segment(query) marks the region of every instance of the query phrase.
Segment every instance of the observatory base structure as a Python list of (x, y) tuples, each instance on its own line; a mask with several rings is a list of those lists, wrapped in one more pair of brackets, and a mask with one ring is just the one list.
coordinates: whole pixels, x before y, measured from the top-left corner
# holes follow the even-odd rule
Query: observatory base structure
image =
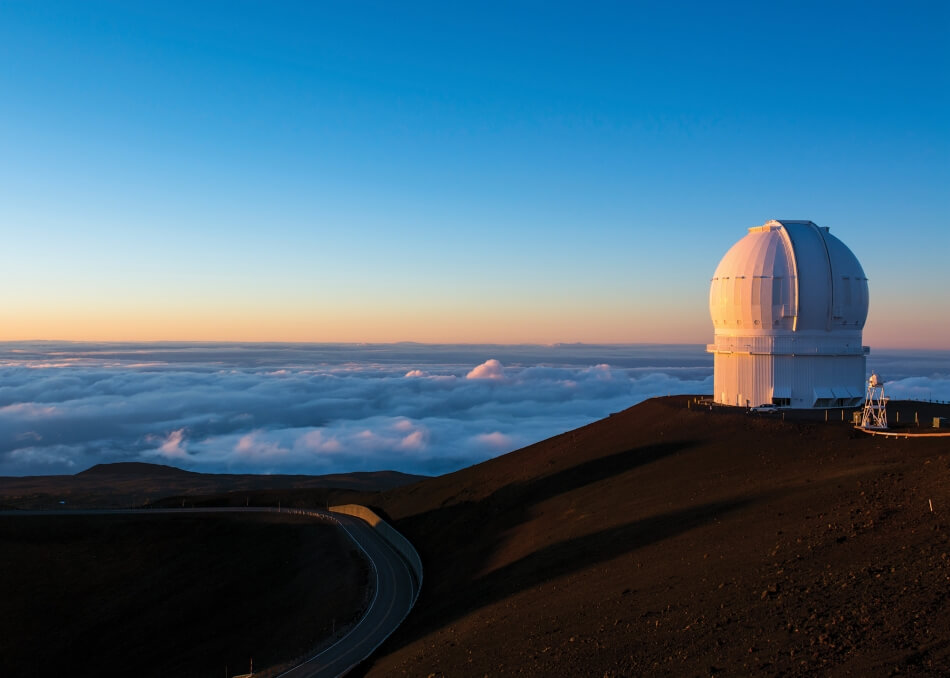
[(868, 348), (862, 345), (862, 332), (868, 312), (868, 281), (855, 255), (826, 229), (808, 221), (774, 220), (753, 228), (724, 255), (710, 284), (710, 311), (716, 337), (706, 350), (714, 355), (714, 401), (724, 405), (748, 407), (772, 403), (779, 406), (802, 408), (852, 407), (863, 403)]
[(866, 369), (865, 353), (847, 352), (848, 348), (843, 347), (837, 350), (826, 348), (824, 352), (797, 353), (795, 348), (782, 352), (778, 350), (756, 350), (754, 342), (747, 342), (743, 345), (717, 344), (708, 347), (714, 354), (714, 379), (715, 401), (722, 404), (747, 407), (770, 403), (783, 407), (808, 408), (848, 407), (860, 405), (864, 399), (863, 391), (854, 386), (863, 382)]

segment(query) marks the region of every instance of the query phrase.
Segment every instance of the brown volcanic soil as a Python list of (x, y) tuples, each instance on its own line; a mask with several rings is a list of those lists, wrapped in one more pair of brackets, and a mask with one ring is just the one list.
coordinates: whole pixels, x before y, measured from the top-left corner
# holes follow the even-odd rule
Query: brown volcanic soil
[(99, 516), (0, 516), (0, 676), (222, 676), (227, 665), (231, 674), (246, 673), (250, 656), (258, 669), (306, 653), (357, 616), (365, 603), (368, 569), (358, 552), (338, 528), (291, 516), (266, 514), (208, 515)]
[(723, 409), (688, 408), (686, 397), (651, 400), (609, 418), (471, 468), (363, 499), (378, 506), (421, 552), (426, 578), (418, 605), (405, 624), (360, 672), (370, 676), (583, 675), (587, 676), (824, 675), (950, 675), (950, 439), (913, 440), (873, 438), (839, 422), (789, 421)]

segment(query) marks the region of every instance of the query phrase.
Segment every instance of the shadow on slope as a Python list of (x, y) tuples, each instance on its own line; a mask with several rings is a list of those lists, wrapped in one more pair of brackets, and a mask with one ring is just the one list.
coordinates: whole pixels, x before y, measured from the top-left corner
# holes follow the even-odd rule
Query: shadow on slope
[[(755, 497), (741, 497), (730, 501), (714, 502), (633, 521), (580, 537), (548, 545), (516, 561), (481, 576), (475, 576), (470, 586), (462, 588), (452, 601), (453, 617), (439, 619), (442, 624), (449, 623), (475, 609), (498, 601), (524, 590), (539, 586), (558, 578), (578, 572), (683, 533), (718, 519), (727, 513), (742, 509), (755, 501)], [(422, 634), (432, 629), (418, 629)]]
[[(362, 499), (380, 505), (421, 554), (427, 576), (417, 609), (362, 672), (373, 675), (495, 675), (519, 673), (538, 675), (700, 675), (709, 672), (776, 674), (812, 675), (851, 661), (854, 675), (874, 675), (881, 661), (907, 662), (935, 668), (947, 662), (938, 651), (920, 658), (920, 646), (935, 635), (915, 621), (923, 608), (944, 615), (946, 604), (935, 605), (932, 591), (945, 566), (947, 541), (936, 504), (950, 503), (939, 469), (949, 468), (945, 445), (932, 441), (883, 441), (855, 432), (848, 421), (751, 415), (731, 408), (700, 408), (687, 397), (653, 399), (600, 421), (461, 471)], [(883, 604), (900, 624), (867, 626)]]
[[(490, 563), (510, 534), (529, 519), (540, 504), (686, 451), (696, 444), (691, 439), (646, 445), (591, 459), (544, 476), (504, 485), (480, 500), (451, 503), (456, 497), (443, 500), (441, 507), (398, 520), (398, 527), (416, 547), (425, 564), (432, 566), (432, 576), (426, 580), (417, 609), (417, 622), (399, 636), (397, 643), (407, 643), (478, 608), (559, 577), (573, 573), (691, 529), (748, 503), (747, 498), (712, 503), (632, 521), (578, 537), (543, 545), (512, 562), (493, 569)], [(390, 520), (383, 508), (373, 507)]]

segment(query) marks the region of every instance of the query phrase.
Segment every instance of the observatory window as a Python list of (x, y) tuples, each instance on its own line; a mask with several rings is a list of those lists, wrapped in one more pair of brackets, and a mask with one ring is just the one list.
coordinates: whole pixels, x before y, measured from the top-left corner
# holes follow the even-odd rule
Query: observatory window
[(790, 397), (772, 397), (772, 403), (779, 407), (786, 407), (790, 406), (791, 401)]
[(846, 276), (842, 278), (842, 284), (844, 295), (844, 304), (849, 307), (852, 303), (852, 292), (851, 279)]

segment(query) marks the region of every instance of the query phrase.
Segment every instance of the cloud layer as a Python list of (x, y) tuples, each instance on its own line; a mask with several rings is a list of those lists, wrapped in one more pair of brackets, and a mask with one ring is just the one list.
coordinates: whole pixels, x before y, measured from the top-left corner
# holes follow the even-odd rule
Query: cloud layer
[[(421, 473), (442, 473), (500, 454), (591, 421), (656, 394), (709, 391), (710, 368), (700, 360), (663, 358), (662, 351), (620, 351), (606, 346), (595, 357), (590, 347), (279, 346), (21, 344), (0, 346), (0, 475), (72, 473), (103, 461), (138, 460), (162, 462), (202, 471), (316, 473), (388, 468)], [(614, 368), (600, 361), (606, 357), (622, 364)]]
[[(582, 425), (656, 395), (712, 392), (711, 358), (698, 347), (590, 347), (272, 345), (110, 345), (44, 344), (0, 344), (0, 475), (74, 473), (96, 463), (133, 460), (158, 462), (208, 472), (322, 473), (384, 469), (433, 474), (454, 470)], [(933, 361), (921, 362), (930, 372), (914, 367), (893, 371), (901, 378), (890, 383), (892, 396), (950, 399), (950, 371), (933, 373)]]

